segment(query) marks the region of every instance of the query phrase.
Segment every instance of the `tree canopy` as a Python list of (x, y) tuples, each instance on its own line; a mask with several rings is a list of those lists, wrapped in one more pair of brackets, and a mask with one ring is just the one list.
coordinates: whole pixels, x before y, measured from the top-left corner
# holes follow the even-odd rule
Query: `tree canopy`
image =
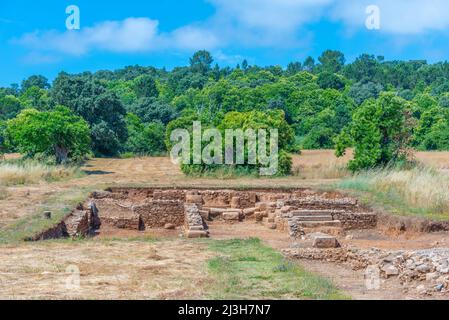
[[(338, 136), (339, 148), (355, 147), (359, 156), (354, 167), (365, 167), (382, 163), (396, 157), (391, 150), (393, 142), (401, 131), (391, 116), (405, 114), (410, 136), (406, 146), (421, 150), (449, 150), (448, 126), (449, 122), (449, 62), (428, 63), (420, 60), (410, 61), (387, 61), (381, 56), (365, 54), (348, 63), (343, 53), (335, 50), (326, 50), (318, 58), (308, 57), (301, 61), (294, 60), (284, 68), (277, 65), (263, 67), (251, 64), (246, 59), (234, 67), (220, 67), (209, 52), (203, 50), (195, 53), (185, 66), (178, 66), (169, 71), (164, 68), (129, 66), (115, 71), (103, 70), (93, 73), (68, 74), (62, 71), (51, 83), (42, 75), (32, 75), (20, 84), (0, 89), (0, 122), (16, 118), (23, 110), (30, 109), (44, 113), (55, 111), (58, 106), (64, 106), (87, 122), (90, 134), (90, 148), (97, 156), (113, 156), (128, 152), (152, 154), (167, 151), (156, 147), (169, 129), (188, 120), (199, 119), (211, 126), (219, 126), (228, 115), (237, 112), (247, 116), (253, 112), (264, 114), (281, 111), (293, 133), (295, 144), (291, 149), (334, 148)], [(376, 144), (376, 151), (365, 160), (364, 155), (369, 155)], [(371, 134), (363, 134), (364, 125)], [(150, 143), (144, 143), (144, 139), (150, 139)]]
[(54, 156), (57, 164), (65, 163), (69, 160), (78, 160), (88, 154), (90, 149), (90, 132), (87, 122), (80, 117), (75, 115), (72, 111), (65, 107), (58, 106), (52, 111), (41, 112), (34, 109), (25, 109), (15, 118), (7, 122), (6, 134), (13, 144), (17, 147), (19, 151), (27, 155), (32, 156), (40, 153)]

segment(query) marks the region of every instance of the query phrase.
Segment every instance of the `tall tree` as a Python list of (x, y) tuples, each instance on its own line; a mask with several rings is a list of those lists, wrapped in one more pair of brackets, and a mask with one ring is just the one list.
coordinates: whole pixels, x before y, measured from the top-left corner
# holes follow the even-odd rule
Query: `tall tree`
[(385, 165), (393, 161), (406, 160), (407, 152), (407, 148), (411, 139), (412, 129), (409, 125), (408, 120), (411, 112), (409, 103), (392, 93), (384, 93), (376, 100), (370, 99), (361, 105), (353, 114), (352, 121), (348, 126), (336, 140), (336, 154), (340, 157), (344, 155), (348, 146), (355, 146), (354, 159), (350, 161), (349, 168), (353, 170), (369, 169), (378, 166)]
[(58, 164), (64, 163), (70, 160), (79, 160), (89, 152), (90, 148), (90, 133), (88, 125), (81, 117), (77, 116), (70, 110), (64, 107), (57, 107), (54, 111), (40, 112), (34, 109), (27, 109), (21, 112), (17, 118), (8, 121), (6, 131), (14, 146), (18, 147), (19, 151), (25, 154), (32, 156), (41, 153), (54, 156)]
[(345, 58), (343, 53), (339, 51), (327, 50), (322, 53), (322, 54), (318, 59), (321, 65), (320, 66), (321, 71), (329, 72), (332, 73), (336, 73), (341, 71), (342, 70), (345, 63)]
[(200, 50), (202, 51), (197, 51), (190, 60), (190, 66), (192, 71), (204, 74), (209, 71), (214, 60), (209, 52), (205, 50)]
[(47, 78), (41, 75), (34, 75), (22, 81), (21, 87), (22, 91), (26, 91), (28, 89), (32, 87), (37, 87), (41, 89), (49, 89), (50, 85)]
[(98, 155), (103, 155), (108, 156), (117, 155), (120, 151), (121, 146), (126, 140), (127, 136), (126, 121), (125, 123), (126, 110), (122, 103), (115, 93), (108, 91), (100, 81), (84, 76), (70, 76), (62, 72), (55, 81), (51, 93), (54, 103), (66, 106), (73, 110), (87, 121), (91, 127), (93, 148), (94, 152)]

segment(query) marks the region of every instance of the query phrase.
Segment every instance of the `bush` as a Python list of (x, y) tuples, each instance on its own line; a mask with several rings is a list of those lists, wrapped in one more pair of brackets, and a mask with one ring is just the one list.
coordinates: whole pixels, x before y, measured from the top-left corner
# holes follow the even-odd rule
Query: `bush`
[[(222, 138), (221, 158), (225, 159), (224, 149), (225, 145), (225, 131), (229, 129), (240, 129), (244, 132), (248, 129), (252, 129), (256, 131), (259, 129), (267, 129), (267, 145), (265, 146), (269, 151), (270, 138), (269, 133), (269, 129), (278, 129), (279, 138), (278, 143), (279, 154), (277, 175), (286, 175), (291, 173), (292, 163), (292, 159), (288, 152), (295, 147), (295, 140), (293, 131), (286, 121), (284, 113), (279, 110), (271, 110), (264, 112), (255, 111), (247, 112), (228, 112), (217, 128), (221, 131)], [(194, 175), (209, 174), (215, 171), (229, 171), (224, 167), (231, 167), (233, 172), (239, 175), (245, 174), (254, 175), (258, 175), (261, 168), (264, 167), (257, 158), (257, 164), (249, 164), (248, 158), (249, 148), (249, 140), (245, 136), (244, 145), (244, 164), (227, 165), (223, 164), (184, 164), (180, 167), (184, 173), (190, 175)], [(169, 139), (173, 130), (178, 129), (186, 129), (191, 131), (193, 122), (197, 119), (194, 115), (190, 115), (176, 119), (168, 125), (166, 137), (168, 150), (172, 149), (172, 143)], [(201, 148), (202, 151), (207, 145), (203, 140)], [(191, 156), (193, 155), (193, 145), (191, 142)], [(207, 124), (202, 126), (203, 131), (207, 129)], [(236, 151), (234, 147), (234, 160), (236, 157)], [(257, 144), (257, 151), (261, 147)], [(193, 157), (190, 162), (193, 163)]]

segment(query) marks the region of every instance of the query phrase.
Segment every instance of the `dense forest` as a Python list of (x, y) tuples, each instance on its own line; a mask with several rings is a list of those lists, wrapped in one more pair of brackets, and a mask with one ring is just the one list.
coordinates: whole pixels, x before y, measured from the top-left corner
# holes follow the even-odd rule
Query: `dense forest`
[[(348, 65), (342, 52), (327, 50), (316, 60), (310, 56), (303, 62), (292, 62), (285, 68), (278, 66), (250, 66), (246, 60), (234, 68), (217, 66), (209, 52), (199, 51), (193, 55), (188, 66), (175, 68), (169, 71), (152, 67), (132, 66), (114, 71), (87, 72), (73, 75), (61, 72), (51, 85), (43, 75), (33, 75), (20, 84), (0, 89), (0, 151), (19, 151), (33, 156), (53, 152), (59, 162), (67, 158), (75, 159), (89, 152), (97, 156), (140, 155), (159, 155), (167, 152), (167, 131), (176, 124), (186, 124), (196, 119), (211, 126), (218, 126), (231, 118), (228, 113), (246, 113), (249, 117), (259, 112), (277, 111), (288, 124), (291, 134), (285, 150), (291, 152), (306, 149), (336, 148), (341, 155), (346, 147), (359, 146), (360, 161), (354, 167), (366, 167), (390, 160), (398, 145), (421, 150), (449, 150), (449, 62), (429, 64), (425, 61), (385, 61), (383, 57), (364, 54)], [(363, 152), (371, 157), (373, 143), (384, 145), (376, 159), (362, 159)]]

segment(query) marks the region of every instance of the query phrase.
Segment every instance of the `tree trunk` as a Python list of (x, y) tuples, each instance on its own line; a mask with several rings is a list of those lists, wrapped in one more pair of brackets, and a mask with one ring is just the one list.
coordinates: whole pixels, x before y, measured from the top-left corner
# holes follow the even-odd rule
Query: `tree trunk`
[(65, 164), (68, 160), (68, 151), (66, 147), (65, 146), (57, 145), (55, 147), (55, 152), (56, 160), (57, 164)]

